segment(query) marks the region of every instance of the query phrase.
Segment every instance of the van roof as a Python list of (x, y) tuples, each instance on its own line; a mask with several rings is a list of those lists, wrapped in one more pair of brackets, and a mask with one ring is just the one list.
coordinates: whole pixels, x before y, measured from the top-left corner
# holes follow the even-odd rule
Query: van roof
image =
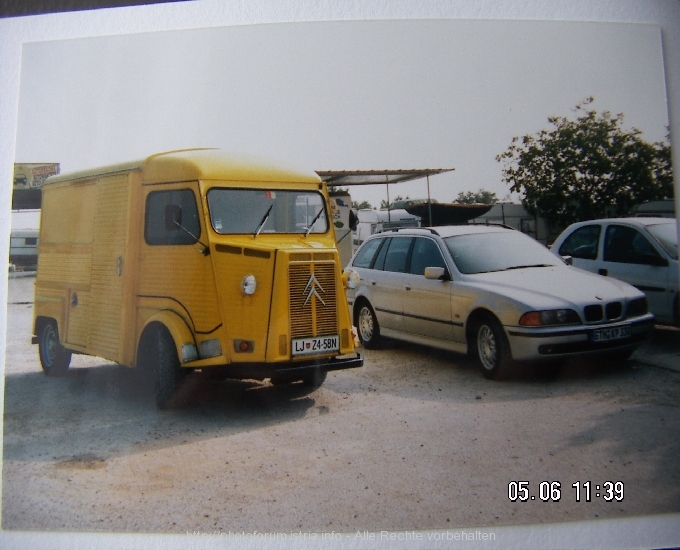
[(270, 161), (251, 156), (230, 154), (218, 149), (186, 149), (155, 154), (141, 160), (82, 171), (53, 176), (46, 180), (46, 184), (83, 179), (137, 170), (143, 172), (143, 182), (150, 183), (202, 180), (301, 182), (320, 183), (321, 179), (314, 172), (306, 172), (289, 167), (274, 164)]

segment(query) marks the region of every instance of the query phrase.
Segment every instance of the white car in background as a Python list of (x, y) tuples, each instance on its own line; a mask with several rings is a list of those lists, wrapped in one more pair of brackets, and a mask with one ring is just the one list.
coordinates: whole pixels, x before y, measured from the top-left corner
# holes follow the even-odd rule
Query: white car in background
[(655, 315), (658, 323), (680, 326), (678, 294), (678, 253), (677, 222), (674, 218), (636, 217), (592, 220), (571, 225), (556, 239), (551, 250), (560, 257), (570, 257), (572, 265), (591, 272), (625, 281), (645, 292), (651, 312)]
[(374, 235), (366, 240), (353, 257), (344, 275), (352, 281), (348, 295), (359, 337), (365, 348), (377, 347), (381, 335), (453, 351), (475, 354), (486, 377), (499, 378), (507, 375), (514, 360), (559, 359), (591, 354), (601, 354), (618, 359), (625, 359), (652, 334), (654, 316), (648, 312), (645, 295), (627, 283), (595, 275), (567, 265), (544, 246), (521, 232), (497, 226), (462, 225), (420, 229), (403, 229)]

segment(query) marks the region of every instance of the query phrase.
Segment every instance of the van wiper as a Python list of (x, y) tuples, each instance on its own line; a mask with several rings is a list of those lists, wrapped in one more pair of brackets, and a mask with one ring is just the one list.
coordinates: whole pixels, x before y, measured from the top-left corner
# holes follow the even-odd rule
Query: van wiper
[(273, 203), (272, 203), (263, 217), (257, 227), (254, 234), (254, 237), (257, 237), (261, 231), (269, 217), (271, 211), (273, 207)]
[(311, 230), (313, 226), (320, 217), (323, 212), (324, 214), (324, 208), (322, 207), (312, 221), (308, 227), (306, 228), (305, 237), (307, 237), (311, 231)]

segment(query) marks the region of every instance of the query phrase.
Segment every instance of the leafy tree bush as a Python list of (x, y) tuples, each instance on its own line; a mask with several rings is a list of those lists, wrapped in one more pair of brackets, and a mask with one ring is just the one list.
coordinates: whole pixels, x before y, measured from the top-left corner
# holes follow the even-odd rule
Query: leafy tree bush
[(577, 221), (604, 217), (609, 214), (624, 215), (634, 206), (643, 202), (673, 197), (673, 182), (671, 168), (670, 145), (664, 142), (648, 143), (641, 138), (641, 131), (635, 128), (623, 130), (623, 114), (613, 115), (607, 111), (600, 113), (586, 108), (594, 99), (590, 97), (575, 106), (576, 120), (555, 116), (547, 118), (551, 127), (536, 134), (514, 137), (508, 150), (496, 157), (497, 162), (504, 162), (503, 179), (511, 185), (511, 191), (521, 193), (523, 205), (530, 213), (540, 215), (557, 224), (564, 226)]
[(468, 191), (467, 193), (459, 192), (458, 196), (454, 202), (460, 204), (494, 204), (498, 202), (498, 198), (495, 193), (482, 189), (476, 192)]

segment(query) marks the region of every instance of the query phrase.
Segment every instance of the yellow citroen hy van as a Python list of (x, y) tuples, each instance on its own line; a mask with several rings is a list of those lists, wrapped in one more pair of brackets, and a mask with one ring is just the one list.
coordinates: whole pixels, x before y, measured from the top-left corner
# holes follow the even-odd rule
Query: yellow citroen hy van
[(92, 355), (133, 367), (145, 367), (155, 371), (157, 403), (161, 408), (171, 404), (185, 374), (192, 369), (211, 370), (230, 378), (271, 379), (272, 383), (300, 382), (315, 388), (324, 382), (327, 371), (362, 366), (363, 359), (354, 349), (353, 331), (344, 289), (355, 281), (342, 275), (326, 185), (316, 176), (230, 158), (217, 150), (198, 149), (161, 153), (138, 162), (49, 178), (44, 184), (35, 296), (34, 337), (43, 369), (49, 376), (67, 371), (73, 353)]

